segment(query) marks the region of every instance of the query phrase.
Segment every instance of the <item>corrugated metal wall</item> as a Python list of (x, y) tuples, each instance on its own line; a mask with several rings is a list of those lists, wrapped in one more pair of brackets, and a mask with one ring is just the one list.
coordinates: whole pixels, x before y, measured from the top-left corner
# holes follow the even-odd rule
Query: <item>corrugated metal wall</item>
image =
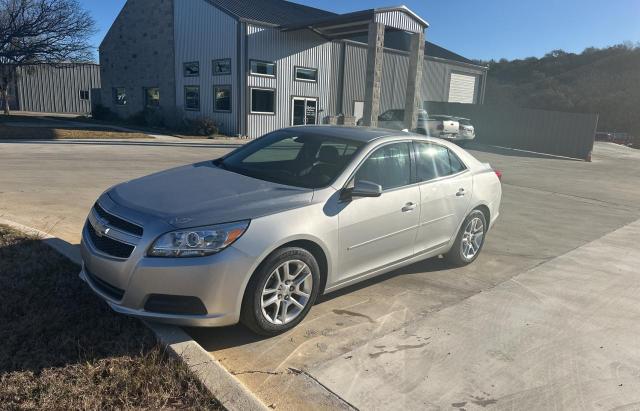
[[(179, 110), (184, 110), (184, 86), (189, 85), (198, 85), (200, 89), (200, 111), (184, 111), (184, 115), (191, 118), (208, 117), (222, 124), (221, 131), (232, 135), (238, 133), (238, 113), (241, 109), (242, 101), (240, 97), (241, 89), (237, 75), (239, 68), (237, 48), (238, 40), (237, 21), (233, 18), (203, 0), (182, 0), (175, 2), (174, 10), (175, 20), (175, 51), (176, 105)], [(213, 90), (215, 85), (232, 85), (232, 103), (233, 109), (231, 113), (213, 112), (214, 101)], [(212, 60), (230, 58), (232, 66), (231, 75), (213, 76)], [(183, 63), (198, 61), (200, 68), (200, 75), (196, 77), (185, 77), (183, 73)]]
[(423, 74), (421, 83), (422, 87), (422, 94), (423, 100), (432, 101), (447, 101), (448, 96), (447, 83), (448, 83), (447, 78), (449, 72), (447, 64), (436, 62), (432, 60), (425, 59), (423, 66)]
[(385, 24), (387, 27), (391, 27), (415, 33), (418, 33), (424, 29), (421, 24), (414, 19), (403, 12), (399, 10), (394, 10), (396, 11), (391, 11), (379, 13), (376, 13), (375, 20), (376, 22)]
[[(332, 70), (339, 68), (330, 64), (332, 60), (332, 54), (336, 48), (335, 44), (331, 43), (309, 31), (283, 32), (277, 30), (248, 25), (248, 59), (276, 62), (276, 78), (248, 75), (248, 88), (254, 87), (271, 88), (276, 89), (276, 115), (250, 114), (250, 107), (247, 108), (248, 116), (247, 134), (251, 137), (257, 137), (276, 129), (289, 126), (291, 122), (291, 102), (292, 96), (312, 97), (318, 98), (318, 108), (323, 111), (318, 113), (318, 122), (322, 122), (332, 104), (329, 95), (337, 91), (331, 88)], [(294, 66), (301, 66), (318, 69), (318, 81), (315, 83), (294, 81)], [(250, 97), (246, 103), (250, 104)]]
[[(90, 98), (92, 89), (100, 88), (100, 70), (98, 65), (92, 64), (81, 64), (49, 65), (43, 64), (23, 67), (19, 69), (17, 84), (17, 91), (20, 110), (26, 111), (56, 113), (90, 113), (92, 107)], [(81, 99), (81, 91), (86, 91), (89, 96), (88, 100)]]
[[(380, 109), (381, 113), (389, 109), (404, 108), (409, 61), (409, 55), (404, 52), (385, 49), (383, 61), (383, 76), (381, 85), (382, 89)], [(354, 101), (363, 101), (365, 93), (365, 82), (367, 45), (346, 41), (344, 77), (343, 110), (345, 115), (353, 115)], [(449, 93), (449, 82), (452, 72), (460, 72), (473, 74), (479, 77), (483, 75), (483, 70), (435, 60), (427, 58), (423, 61), (423, 67), (421, 83), (422, 101), (448, 101)], [(473, 102), (478, 103), (479, 93), (479, 85), (476, 81), (476, 91)]]

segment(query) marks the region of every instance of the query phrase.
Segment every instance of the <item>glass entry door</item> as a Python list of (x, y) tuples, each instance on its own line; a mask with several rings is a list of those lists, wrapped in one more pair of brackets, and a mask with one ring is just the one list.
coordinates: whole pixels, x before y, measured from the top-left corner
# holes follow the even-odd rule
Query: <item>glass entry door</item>
[(316, 124), (317, 120), (317, 105), (318, 101), (316, 98), (294, 97), (292, 99), (292, 118), (291, 125), (309, 125)]

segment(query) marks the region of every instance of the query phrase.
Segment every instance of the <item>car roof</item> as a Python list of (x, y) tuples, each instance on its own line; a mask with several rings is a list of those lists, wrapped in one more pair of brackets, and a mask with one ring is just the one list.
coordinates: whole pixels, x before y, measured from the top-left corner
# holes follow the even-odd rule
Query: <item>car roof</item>
[(321, 133), (326, 136), (366, 143), (385, 137), (390, 137), (401, 136), (408, 133), (396, 130), (356, 126), (321, 125), (310, 125), (306, 126), (299, 126), (289, 127), (284, 129), (306, 134), (314, 134)]

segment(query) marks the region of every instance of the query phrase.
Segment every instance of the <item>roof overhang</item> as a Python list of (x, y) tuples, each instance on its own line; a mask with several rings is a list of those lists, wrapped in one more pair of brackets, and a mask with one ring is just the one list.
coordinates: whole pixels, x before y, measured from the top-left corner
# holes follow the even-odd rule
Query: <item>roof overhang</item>
[(317, 19), (280, 27), (281, 31), (311, 30), (328, 39), (340, 39), (354, 35), (368, 32), (370, 22), (377, 22), (382, 23), (391, 28), (414, 32), (423, 32), (429, 25), (427, 22), (405, 6), (396, 6), (374, 9), (370, 9)]

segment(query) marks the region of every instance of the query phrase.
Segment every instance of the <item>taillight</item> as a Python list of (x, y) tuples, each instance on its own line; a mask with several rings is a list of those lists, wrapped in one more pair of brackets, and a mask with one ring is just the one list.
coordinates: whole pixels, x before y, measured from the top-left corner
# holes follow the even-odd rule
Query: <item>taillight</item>
[(502, 171), (495, 169), (494, 170), (494, 171), (496, 175), (499, 179), (501, 182), (503, 174)]
[(444, 130), (444, 126), (443, 124), (439, 124), (437, 127), (437, 130), (441, 131)]

